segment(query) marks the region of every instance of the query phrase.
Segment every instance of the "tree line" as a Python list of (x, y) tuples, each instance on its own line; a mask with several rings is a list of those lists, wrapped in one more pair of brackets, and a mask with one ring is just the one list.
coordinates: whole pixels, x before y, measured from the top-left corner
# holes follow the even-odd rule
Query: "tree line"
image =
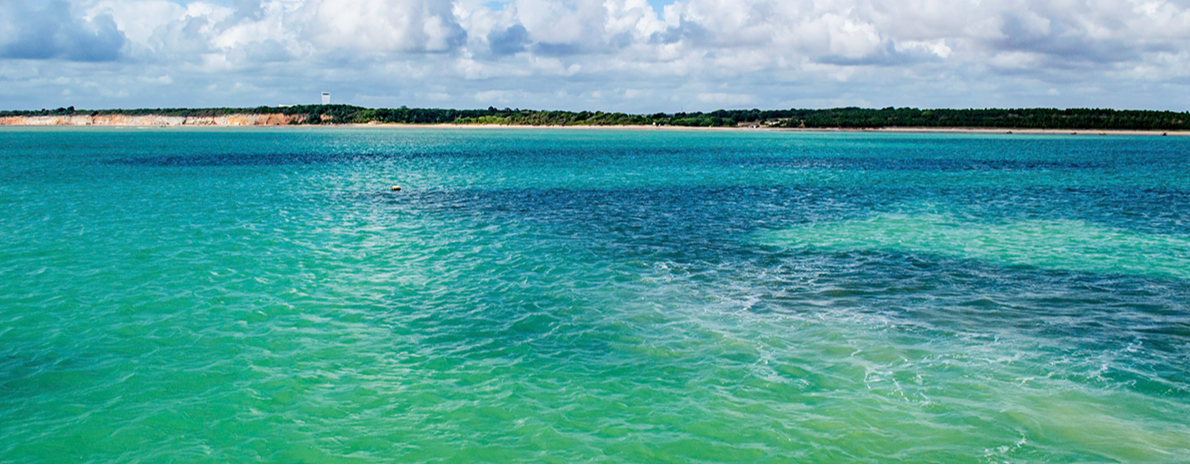
[(486, 109), (368, 108), (349, 105), (299, 105), (287, 107), (224, 108), (185, 108), (77, 110), (73, 107), (27, 111), (0, 111), (0, 117), (22, 116), (121, 115), (151, 115), (193, 117), (213, 117), (237, 114), (281, 114), (296, 116), (294, 124), (358, 124), (373, 123), (434, 124), (482, 124), (548, 126), (598, 126), (649, 125), (703, 127), (731, 127), (743, 125), (791, 128), (877, 128), (900, 127), (955, 128), (1054, 129), (1186, 130), (1190, 130), (1190, 112), (1135, 110), (1026, 108), (1016, 109), (934, 109), (896, 108), (870, 109), (853, 107), (828, 109), (752, 110), (718, 110), (710, 112), (635, 114), (595, 111), (547, 111), (490, 107)]

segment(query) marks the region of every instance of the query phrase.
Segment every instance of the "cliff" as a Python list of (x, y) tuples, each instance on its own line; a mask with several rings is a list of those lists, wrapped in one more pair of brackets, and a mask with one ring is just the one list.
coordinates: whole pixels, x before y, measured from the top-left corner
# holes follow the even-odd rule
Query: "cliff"
[(305, 115), (286, 115), (278, 113), (276, 114), (238, 114), (204, 117), (193, 117), (150, 115), (130, 115), (108, 114), (95, 115), (27, 116), (18, 116), (0, 117), (0, 126), (275, 126), (299, 123), (305, 119)]

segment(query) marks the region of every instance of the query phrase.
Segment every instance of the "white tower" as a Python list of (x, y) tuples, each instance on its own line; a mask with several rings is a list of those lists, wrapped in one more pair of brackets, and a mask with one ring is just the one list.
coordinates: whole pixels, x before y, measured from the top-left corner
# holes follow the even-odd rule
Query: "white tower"
[(329, 105), (331, 101), (330, 93), (328, 92), (322, 92), (321, 95), (321, 103), (324, 105)]

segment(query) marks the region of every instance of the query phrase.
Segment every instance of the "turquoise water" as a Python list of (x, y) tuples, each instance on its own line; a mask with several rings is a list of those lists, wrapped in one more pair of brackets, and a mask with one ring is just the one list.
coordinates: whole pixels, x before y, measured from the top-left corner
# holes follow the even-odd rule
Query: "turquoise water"
[(106, 129), (0, 129), (0, 462), (555, 462), (804, 462), (1188, 462), (1190, 452), (1190, 140), (1175, 138), (578, 130), (313, 129), (241, 130)]

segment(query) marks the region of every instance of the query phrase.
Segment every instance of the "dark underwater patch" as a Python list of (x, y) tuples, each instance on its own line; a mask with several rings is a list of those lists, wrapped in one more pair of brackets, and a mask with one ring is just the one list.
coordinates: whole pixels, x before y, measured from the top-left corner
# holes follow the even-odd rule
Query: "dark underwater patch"
[(720, 164), (754, 168), (811, 169), (877, 171), (911, 171), (934, 172), (1055, 170), (1071, 170), (1100, 169), (1119, 164), (1093, 160), (1040, 160), (933, 158), (879, 158), (857, 157), (852, 158), (828, 157), (748, 157), (720, 159)]
[(168, 155), (122, 158), (111, 160), (107, 163), (118, 165), (154, 167), (197, 167), (306, 165), (323, 164), (372, 162), (413, 157), (408, 154), (331, 153), (330, 153), (265, 153), (261, 154), (207, 154), (185, 155)]

